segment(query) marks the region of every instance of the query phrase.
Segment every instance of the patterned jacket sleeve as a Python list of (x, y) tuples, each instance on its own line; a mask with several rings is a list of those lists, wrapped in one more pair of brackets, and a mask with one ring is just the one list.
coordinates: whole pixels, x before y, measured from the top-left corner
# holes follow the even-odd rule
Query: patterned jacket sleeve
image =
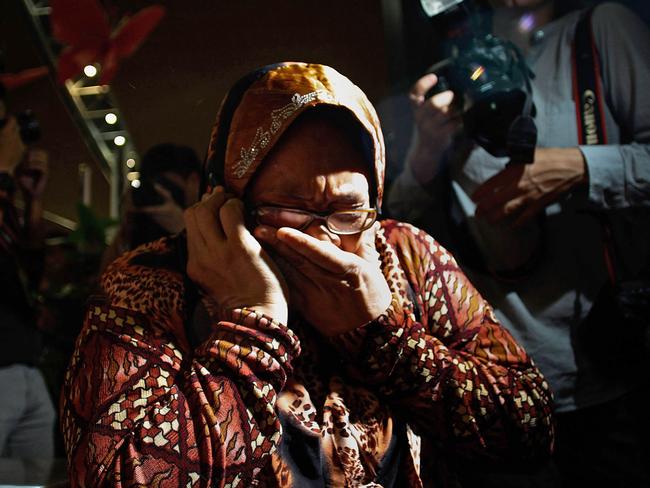
[[(286, 326), (246, 309), (232, 311), (232, 318), (215, 324), (208, 339), (190, 352), (178, 314), (178, 303), (173, 292), (179, 289), (178, 274), (142, 267), (123, 265), (128, 259), (120, 258), (109, 269), (109, 302), (91, 305), (66, 376), (61, 402), (62, 424), (73, 486), (249, 486), (279, 442), (281, 430), (275, 411), (276, 392), (280, 391), (291, 368), (291, 361), (299, 352), (298, 340)], [(126, 288), (117, 293), (116, 281)], [(138, 288), (129, 286), (137, 276)]]
[[(400, 274), (388, 278), (395, 289), (396, 281), (409, 282), (412, 290), (395, 293), (390, 309), (375, 321), (341, 338), (344, 351), (352, 359), (352, 372), (375, 384), (378, 389), (399, 411), (406, 412), (406, 419), (419, 434), (465, 458), (500, 459), (533, 459), (547, 456), (552, 449), (553, 437), (552, 400), (547, 382), (524, 351), (497, 321), (491, 308), (473, 287), (452, 256), (424, 232), (405, 224), (393, 223), (383, 224), (388, 247), (394, 249)], [(412, 308), (414, 298), (422, 315), (417, 321)], [(390, 259), (391, 252), (383, 250), (384, 259)], [(383, 262), (386, 270), (391, 264)]]

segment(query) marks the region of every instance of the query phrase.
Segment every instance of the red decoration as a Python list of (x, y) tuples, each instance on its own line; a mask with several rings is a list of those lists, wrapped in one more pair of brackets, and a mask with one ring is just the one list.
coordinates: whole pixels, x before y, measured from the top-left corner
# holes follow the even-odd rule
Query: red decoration
[(0, 74), (0, 82), (7, 90), (11, 90), (17, 88), (47, 75), (48, 71), (47, 67), (41, 66), (24, 70), (18, 73), (4, 73)]
[(60, 83), (74, 77), (80, 73), (86, 65), (97, 63), (101, 65), (100, 84), (108, 84), (113, 79), (121, 60), (133, 54), (157, 25), (166, 12), (163, 6), (151, 6), (140, 11), (131, 17), (125, 17), (118, 23), (118, 27), (112, 33), (107, 14), (97, 0), (81, 0), (73, 2), (66, 0), (51, 0), (52, 11), (51, 16), (52, 34), (60, 42), (67, 45), (59, 57), (58, 66), (58, 76)]

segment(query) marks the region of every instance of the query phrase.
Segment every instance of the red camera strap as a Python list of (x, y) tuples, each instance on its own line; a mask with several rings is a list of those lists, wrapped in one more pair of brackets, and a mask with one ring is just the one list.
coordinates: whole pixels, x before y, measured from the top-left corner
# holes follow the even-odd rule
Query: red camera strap
[[(590, 145), (607, 144), (607, 134), (605, 124), (605, 117), (603, 87), (600, 60), (594, 37), (591, 20), (593, 12), (593, 7), (583, 12), (576, 26), (572, 48), (573, 80), (573, 97), (575, 103), (579, 145)], [(612, 234), (611, 228), (606, 218), (602, 215), (601, 222), (603, 231), (604, 257), (610, 281), (616, 283), (616, 270), (614, 258)]]

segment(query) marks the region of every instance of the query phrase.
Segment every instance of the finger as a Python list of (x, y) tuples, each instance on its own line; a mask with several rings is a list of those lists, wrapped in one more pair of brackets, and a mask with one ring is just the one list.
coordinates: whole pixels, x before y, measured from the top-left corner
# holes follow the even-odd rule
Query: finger
[(521, 196), (509, 199), (501, 204), (485, 210), (477, 211), (477, 216), (485, 218), (489, 222), (494, 223), (517, 214), (521, 212), (530, 205), (531, 202), (524, 196)]
[[(278, 256), (283, 263), (288, 263), (289, 266), (307, 273), (306, 268), (318, 266), (308, 261), (306, 257), (296, 251), (278, 239), (277, 234), (277, 229), (269, 226), (261, 225), (255, 228), (253, 232), (254, 236), (269, 247), (274, 256)], [(323, 271), (321, 267), (317, 267)]]
[(131, 213), (136, 214), (146, 214), (151, 216), (158, 215), (162, 214), (166, 212), (168, 207), (164, 204), (159, 205), (140, 207), (136, 207), (130, 210)]
[(477, 188), (471, 197), (474, 202), (479, 202), (494, 193), (495, 191), (504, 186), (509, 186), (514, 182), (518, 181), (523, 173), (524, 170), (523, 165), (509, 165), (505, 169), (489, 179)]
[(361, 244), (357, 253), (360, 257), (368, 262), (375, 263), (380, 259), (380, 255), (377, 250), (375, 242), (377, 233), (380, 227), (380, 225), (377, 221), (371, 228), (363, 232), (361, 242)]
[(435, 74), (429, 73), (418, 79), (411, 89), (409, 93), (409, 97), (412, 102), (417, 105), (420, 105), (424, 102), (426, 93), (437, 84), (438, 78)]
[(511, 213), (527, 199), (527, 195), (524, 190), (518, 187), (516, 183), (511, 186), (503, 187), (498, 190), (489, 196), (478, 202), (475, 214), (478, 216), (483, 216), (489, 219), (497, 218), (497, 213), (499, 218)]
[(447, 90), (437, 94), (429, 98), (428, 103), (436, 109), (444, 113), (448, 113), (454, 98), (454, 94), (451, 90)]
[(223, 187), (216, 187), (208, 198), (192, 207), (195, 214), (198, 230), (202, 234), (206, 244), (219, 242), (225, 240), (225, 235), (219, 217), (219, 211), (225, 202), (226, 196)]
[(173, 201), (173, 198), (171, 192), (166, 188), (162, 185), (156, 182), (153, 183), (154, 188), (158, 194), (162, 196), (166, 202), (171, 201)]
[(195, 208), (192, 207), (185, 210), (184, 214), (184, 218), (187, 237), (188, 248), (189, 252), (195, 256), (199, 253), (200, 249), (205, 248), (206, 244), (204, 236), (200, 233), (196, 219), (196, 215)]
[(245, 226), (244, 205), (240, 199), (236, 198), (231, 198), (226, 201), (220, 209), (219, 216), (225, 235), (227, 239), (236, 239), (242, 242), (246, 241), (249, 233)]
[(545, 197), (541, 199), (536, 201), (531, 201), (522, 212), (518, 215), (513, 224), (513, 228), (517, 228), (527, 223), (534, 218), (540, 213), (545, 210), (546, 206), (553, 202), (553, 197)]
[(350, 255), (333, 244), (329, 242), (321, 241), (307, 234), (292, 228), (285, 227), (278, 229), (276, 235), (278, 240), (285, 244), (290, 248), (303, 256), (311, 262), (332, 273), (339, 274), (347, 273), (353, 265), (350, 259)]

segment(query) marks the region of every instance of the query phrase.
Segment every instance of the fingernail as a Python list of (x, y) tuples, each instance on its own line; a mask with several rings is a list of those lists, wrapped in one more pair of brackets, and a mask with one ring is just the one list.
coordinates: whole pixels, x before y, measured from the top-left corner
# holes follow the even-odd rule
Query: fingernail
[(268, 227), (260, 226), (254, 230), (255, 235), (263, 239), (267, 239), (271, 237), (271, 231)]

